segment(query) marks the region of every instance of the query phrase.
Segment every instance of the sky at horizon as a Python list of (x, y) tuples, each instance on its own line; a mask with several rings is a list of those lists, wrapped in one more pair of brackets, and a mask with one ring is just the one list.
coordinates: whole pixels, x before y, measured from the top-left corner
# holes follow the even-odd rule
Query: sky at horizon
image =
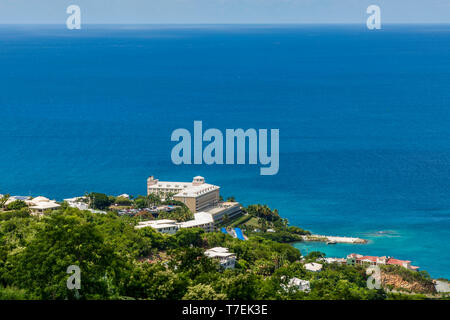
[(378, 5), (381, 9), (382, 23), (450, 23), (450, 0), (444, 0), (297, 0), (0, 0), (0, 24), (64, 24), (68, 16), (65, 9), (70, 5), (78, 5), (81, 9), (82, 23), (91, 24), (170, 24), (174, 23), (187, 24), (258, 23), (365, 23), (368, 16), (366, 10), (369, 5)]

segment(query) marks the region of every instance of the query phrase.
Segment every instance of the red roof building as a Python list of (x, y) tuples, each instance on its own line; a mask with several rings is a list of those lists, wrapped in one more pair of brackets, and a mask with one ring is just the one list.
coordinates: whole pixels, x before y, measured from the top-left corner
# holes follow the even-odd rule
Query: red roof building
[(365, 256), (358, 254), (352, 253), (347, 256), (347, 259), (354, 261), (354, 263), (362, 265), (364, 264), (375, 265), (397, 265), (412, 270), (417, 270), (420, 268), (419, 267), (411, 265), (411, 261), (405, 260), (401, 260), (390, 257), (382, 256), (384, 257), (370, 256)]

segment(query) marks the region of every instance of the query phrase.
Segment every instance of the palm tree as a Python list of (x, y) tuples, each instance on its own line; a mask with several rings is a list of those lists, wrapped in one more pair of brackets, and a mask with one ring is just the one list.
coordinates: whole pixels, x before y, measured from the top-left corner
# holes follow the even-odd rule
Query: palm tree
[(158, 195), (152, 193), (147, 196), (148, 206), (153, 205), (157, 205), (161, 203), (161, 197)]
[(91, 201), (92, 199), (91, 194), (87, 192), (86, 193), (85, 191), (84, 196), (87, 199), (88, 203), (88, 208), (92, 208), (91, 203), (92, 205), (92, 201)]
[(166, 194), (165, 200), (167, 201), (168, 200), (172, 200), (174, 195), (177, 193), (169, 192)]
[(10, 197), (10, 194), (7, 194), (3, 195), (0, 199), (0, 208), (3, 208), (4, 209), (6, 203)]
[(259, 222), (261, 227), (261, 231), (264, 232), (266, 232), (268, 228), (267, 227), (267, 221), (263, 218), (259, 218)]

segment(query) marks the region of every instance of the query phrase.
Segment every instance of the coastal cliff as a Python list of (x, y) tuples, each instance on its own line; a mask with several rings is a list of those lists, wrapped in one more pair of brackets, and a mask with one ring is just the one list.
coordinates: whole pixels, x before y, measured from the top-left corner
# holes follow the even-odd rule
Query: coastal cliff
[(432, 281), (416, 280), (406, 278), (400, 274), (397, 274), (389, 272), (382, 271), (381, 276), (381, 282), (383, 287), (398, 291), (407, 291), (413, 293), (433, 294), (437, 293), (434, 285)]

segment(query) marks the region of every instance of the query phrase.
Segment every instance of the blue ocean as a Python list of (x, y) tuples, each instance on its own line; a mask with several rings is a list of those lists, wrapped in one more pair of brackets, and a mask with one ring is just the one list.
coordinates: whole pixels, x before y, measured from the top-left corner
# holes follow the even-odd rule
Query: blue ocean
[[(367, 245), (294, 244), (304, 253), (319, 249), (331, 257), (343, 257), (350, 253), (391, 256), (410, 261), (435, 277), (450, 278), (450, 25), (384, 25), (382, 30), (370, 31), (362, 25), (221, 25), (83, 26), (81, 30), (67, 30), (64, 25), (34, 26), (0, 26), (0, 192), (16, 195), (42, 195), (59, 200), (93, 191), (111, 194), (146, 194), (146, 178), (151, 175), (162, 180), (190, 181), (194, 175), (202, 175), (209, 182), (220, 186), (223, 197), (234, 196), (243, 204), (263, 203), (275, 208), (294, 225), (322, 234), (362, 237), (371, 240)], [(280, 129), (280, 169), (276, 176), (260, 176), (260, 165), (174, 165), (171, 160), (171, 132), (178, 128), (192, 129), (194, 120), (202, 120), (204, 128)]]

